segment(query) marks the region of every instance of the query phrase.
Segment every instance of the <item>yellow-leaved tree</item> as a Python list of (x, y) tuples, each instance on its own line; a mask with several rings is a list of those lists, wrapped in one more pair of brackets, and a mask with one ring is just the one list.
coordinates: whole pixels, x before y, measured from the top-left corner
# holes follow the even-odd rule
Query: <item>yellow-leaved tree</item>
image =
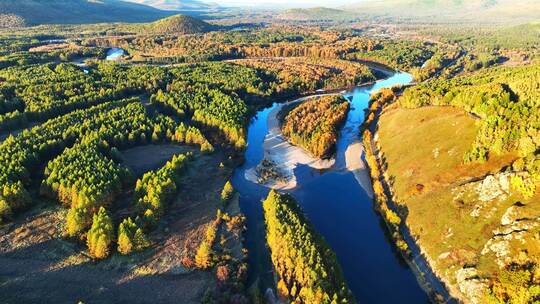
[(87, 237), (87, 244), (89, 252), (94, 258), (102, 259), (108, 256), (110, 252), (109, 248), (113, 238), (113, 227), (111, 218), (103, 207), (100, 207), (98, 213), (93, 215), (93, 222), (91, 228), (88, 232)]

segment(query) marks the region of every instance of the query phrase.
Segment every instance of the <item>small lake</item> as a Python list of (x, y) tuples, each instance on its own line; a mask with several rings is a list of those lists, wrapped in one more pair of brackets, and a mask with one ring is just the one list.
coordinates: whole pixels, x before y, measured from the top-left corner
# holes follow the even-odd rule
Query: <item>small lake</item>
[[(348, 285), (359, 303), (429, 303), (428, 297), (418, 283), (414, 274), (398, 253), (385, 233), (384, 223), (374, 209), (372, 201), (350, 172), (341, 170), (328, 170), (323, 172), (304, 166), (295, 169), (298, 186), (290, 192), (298, 201), (309, 219), (335, 252), (342, 268)], [(248, 130), (248, 145), (245, 155), (246, 161), (243, 166), (236, 170), (233, 179), (233, 184), (240, 194), (240, 206), (247, 219), (246, 246), (249, 251), (250, 274), (249, 279), (251, 283), (256, 282), (264, 289), (273, 286), (272, 266), (265, 240), (264, 220), (261, 202), (266, 196), (270, 189), (244, 179), (245, 170), (255, 167), (263, 158), (263, 142), (267, 131), (267, 116), (277, 104), (270, 108), (261, 110), (252, 121)], [(413, 80), (409, 73), (399, 73), (369, 86), (359, 87), (343, 94), (351, 103), (351, 108), (337, 144), (336, 159), (336, 169), (344, 165), (344, 152), (350, 144), (361, 139), (359, 135), (359, 127), (364, 119), (364, 111), (367, 107), (371, 94), (381, 88), (407, 84)]]
[[(121, 59), (126, 53), (127, 52), (123, 49), (119, 48), (111, 48), (107, 50), (105, 60), (112, 61), (117, 61)], [(86, 61), (93, 58), (87, 57), (80, 57), (71, 61), (71, 63), (79, 67), (83, 70), (84, 73), (88, 74), (89, 72)]]
[(119, 60), (123, 56), (126, 54), (125, 50), (121, 48), (112, 48), (108, 50), (106, 54), (106, 60), (115, 61)]

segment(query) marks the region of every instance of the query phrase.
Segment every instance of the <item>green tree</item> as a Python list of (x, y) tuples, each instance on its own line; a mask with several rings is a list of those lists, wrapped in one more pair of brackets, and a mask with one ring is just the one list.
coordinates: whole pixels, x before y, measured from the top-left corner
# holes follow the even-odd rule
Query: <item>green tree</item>
[(109, 248), (113, 238), (113, 229), (112, 220), (103, 207), (100, 207), (98, 213), (93, 215), (93, 221), (91, 229), (88, 232), (87, 239), (87, 243), (88, 249), (91, 255), (96, 258), (101, 259), (106, 258), (109, 254)]
[(125, 255), (132, 253), (134, 251), (138, 251), (144, 249), (148, 245), (148, 241), (142, 229), (138, 227), (136, 223), (133, 222), (131, 218), (127, 218), (119, 225), (118, 234), (118, 252)]
[(69, 209), (66, 218), (66, 231), (69, 236), (73, 237), (81, 234), (90, 224), (90, 215), (88, 211), (85, 207), (73, 207)]

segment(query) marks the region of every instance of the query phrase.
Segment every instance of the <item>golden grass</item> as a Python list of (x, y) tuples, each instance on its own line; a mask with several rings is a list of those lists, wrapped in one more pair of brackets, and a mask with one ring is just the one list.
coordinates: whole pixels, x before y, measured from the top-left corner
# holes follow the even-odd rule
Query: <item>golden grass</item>
[[(497, 202), (492, 202), (497, 208), (490, 217), (472, 217), (470, 214), (477, 202), (477, 197), (470, 181), (499, 171), (514, 160), (515, 156), (511, 154), (493, 157), (483, 164), (463, 164), (463, 153), (470, 148), (475, 138), (478, 127), (476, 120), (463, 111), (452, 107), (426, 107), (415, 109), (404, 109), (393, 106), (386, 109), (379, 121), (379, 142), (387, 163), (386, 175), (393, 181), (393, 191), (398, 202), (407, 208), (408, 212), (406, 223), (421, 245), (435, 263), (436, 269), (449, 274), (449, 279), (453, 278), (451, 272), (467, 263), (478, 263), (478, 256), (484, 245), (492, 235), (492, 231), (500, 225), (500, 218), (507, 208), (516, 202), (517, 198), (512, 196)], [(483, 269), (492, 269), (492, 261), (482, 260)], [(437, 258), (443, 253), (448, 256), (443, 259)], [(464, 192), (461, 197), (457, 199), (457, 192)]]
[(415, 109), (405, 109), (393, 107), (387, 109), (381, 117), (379, 124), (379, 140), (387, 162), (389, 164), (387, 173), (395, 178), (395, 190), (399, 196), (399, 200), (405, 200), (417, 194), (429, 192), (450, 184), (464, 182), (472, 178), (482, 176), (490, 172), (497, 172), (504, 165), (514, 159), (513, 155), (508, 155), (492, 158), (486, 163), (463, 164), (463, 155), (472, 145), (478, 130), (477, 121), (463, 111), (452, 107), (426, 107)]

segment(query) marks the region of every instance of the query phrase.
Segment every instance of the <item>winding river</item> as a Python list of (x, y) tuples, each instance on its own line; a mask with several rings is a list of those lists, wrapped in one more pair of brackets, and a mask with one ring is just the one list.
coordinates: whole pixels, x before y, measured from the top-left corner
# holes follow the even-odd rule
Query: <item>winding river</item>
[[(331, 169), (322, 171), (313, 169), (307, 166), (297, 166), (294, 170), (298, 185), (290, 192), (298, 201), (318, 232), (323, 236), (335, 252), (344, 272), (345, 278), (359, 303), (428, 303), (429, 299), (418, 283), (414, 274), (395, 249), (386, 235), (384, 224), (373, 208), (373, 204), (367, 191), (362, 188), (352, 172), (345, 167), (347, 149), (360, 141), (358, 130), (364, 118), (364, 111), (368, 106), (370, 95), (381, 88), (409, 84), (412, 80), (412, 75), (405, 73), (399, 73), (371, 85), (356, 88), (343, 94), (351, 103), (351, 108), (337, 144), (336, 163)], [(266, 197), (269, 189), (245, 179), (246, 171), (258, 165), (264, 154), (263, 141), (268, 131), (267, 120), (268, 114), (279, 104), (275, 104), (271, 107), (260, 111), (250, 124), (248, 131), (248, 145), (245, 155), (246, 160), (243, 166), (236, 170), (233, 179), (233, 184), (240, 194), (240, 206), (247, 219), (246, 245), (249, 251), (250, 273), (250, 281), (265, 289), (273, 286), (274, 281), (269, 253), (265, 243), (264, 221), (261, 200)], [(354, 157), (362, 158), (360, 150)]]

